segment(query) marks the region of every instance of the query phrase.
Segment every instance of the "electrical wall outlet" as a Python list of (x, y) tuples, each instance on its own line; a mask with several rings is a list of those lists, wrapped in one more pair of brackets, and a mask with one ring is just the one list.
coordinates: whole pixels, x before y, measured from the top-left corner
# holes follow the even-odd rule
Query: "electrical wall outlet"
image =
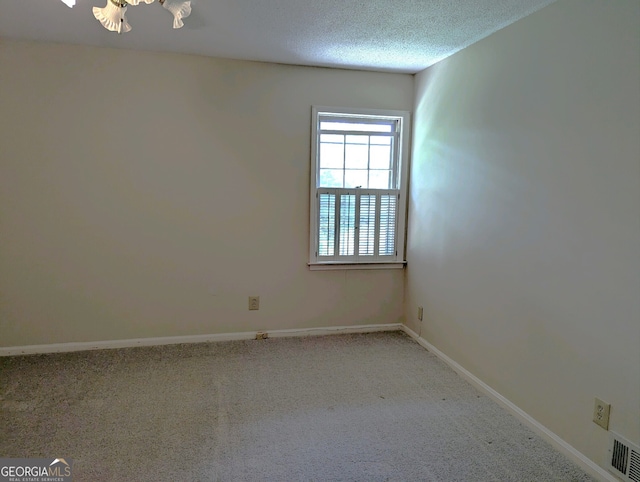
[(423, 319), (423, 308), (424, 307), (420, 306), (418, 308), (418, 320), (422, 321)]
[(608, 430), (610, 414), (610, 404), (607, 403), (595, 397), (595, 404), (594, 408), (593, 421), (600, 426), (606, 430)]
[(249, 299), (248, 304), (249, 310), (259, 310), (259, 303), (260, 299), (259, 296), (249, 296)]

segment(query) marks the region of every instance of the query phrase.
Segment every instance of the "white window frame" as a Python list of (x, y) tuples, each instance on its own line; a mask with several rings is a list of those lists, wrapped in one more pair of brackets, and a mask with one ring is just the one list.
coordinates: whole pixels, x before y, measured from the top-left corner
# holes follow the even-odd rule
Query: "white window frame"
[[(408, 180), (410, 124), (410, 113), (406, 111), (370, 109), (341, 108), (317, 106), (312, 106), (311, 159), (310, 194), (310, 235), (309, 266), (311, 270), (346, 269), (398, 269), (405, 267), (405, 246)], [(393, 120), (397, 122), (397, 133), (395, 139), (393, 166), (394, 181), (396, 189), (327, 188), (319, 187), (320, 169), (319, 161), (320, 123), (321, 116), (362, 118), (365, 122), (378, 120)], [(396, 251), (394, 255), (380, 256), (375, 255), (359, 256), (355, 250), (353, 256), (340, 256), (336, 251), (334, 256), (318, 256), (319, 244), (319, 196), (323, 193), (336, 193), (336, 203), (339, 203), (338, 195), (357, 194), (356, 217), (359, 217), (359, 201), (362, 195), (377, 195), (387, 195), (392, 192), (397, 196), (395, 228), (395, 245)], [(340, 235), (336, 231), (335, 238)], [(356, 235), (356, 248), (358, 236)]]

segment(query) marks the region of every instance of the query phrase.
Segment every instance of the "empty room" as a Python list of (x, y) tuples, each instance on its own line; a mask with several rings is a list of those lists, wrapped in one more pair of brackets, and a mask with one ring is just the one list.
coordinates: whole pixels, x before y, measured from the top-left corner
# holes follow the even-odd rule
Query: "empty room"
[(640, 482), (640, 4), (637, 0), (275, 1), (219, 0), (0, 0), (0, 481), (595, 481)]

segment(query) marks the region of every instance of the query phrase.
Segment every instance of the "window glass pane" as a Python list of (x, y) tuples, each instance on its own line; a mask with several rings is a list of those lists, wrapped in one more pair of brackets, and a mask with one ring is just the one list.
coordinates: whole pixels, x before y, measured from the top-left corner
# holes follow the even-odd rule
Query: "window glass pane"
[(339, 223), (340, 227), (339, 246), (339, 255), (344, 256), (350, 256), (354, 254), (355, 250), (355, 213), (356, 195), (340, 195), (340, 219)]
[(344, 135), (340, 134), (321, 134), (320, 137), (320, 142), (323, 143), (337, 143), (342, 144), (344, 141)]
[(391, 171), (377, 171), (373, 170), (369, 172), (369, 188), (374, 189), (390, 189)]
[(370, 143), (376, 145), (385, 145), (390, 146), (391, 144), (391, 139), (393, 139), (389, 136), (371, 136), (370, 139)]
[(367, 145), (362, 145), (346, 144), (346, 150), (345, 167), (348, 169), (367, 169), (368, 165), (368, 160), (369, 150)]
[(347, 134), (346, 139), (347, 144), (359, 144), (368, 145), (369, 141), (369, 136), (365, 135), (348, 135)]
[(320, 180), (319, 187), (343, 187), (343, 175), (344, 171), (335, 169), (320, 169)]
[(376, 132), (392, 132), (393, 125), (388, 124), (378, 124), (362, 123), (343, 121), (344, 122), (334, 121), (320, 121), (320, 130), (349, 131)]
[(368, 170), (345, 170), (345, 188), (353, 188), (357, 187), (366, 188), (368, 187), (367, 178)]
[(341, 169), (344, 168), (344, 148), (342, 143), (338, 144), (330, 143), (320, 143), (320, 169), (333, 168)]
[(391, 146), (386, 146), (372, 145), (370, 149), (370, 163), (369, 165), (370, 169), (391, 169)]

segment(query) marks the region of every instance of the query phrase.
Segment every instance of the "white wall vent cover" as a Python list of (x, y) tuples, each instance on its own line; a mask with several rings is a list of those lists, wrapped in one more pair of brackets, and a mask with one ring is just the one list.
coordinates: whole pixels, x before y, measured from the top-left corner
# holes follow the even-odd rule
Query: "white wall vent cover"
[(617, 434), (611, 432), (610, 437), (608, 460), (608, 469), (623, 480), (630, 482), (640, 482), (640, 448)]

